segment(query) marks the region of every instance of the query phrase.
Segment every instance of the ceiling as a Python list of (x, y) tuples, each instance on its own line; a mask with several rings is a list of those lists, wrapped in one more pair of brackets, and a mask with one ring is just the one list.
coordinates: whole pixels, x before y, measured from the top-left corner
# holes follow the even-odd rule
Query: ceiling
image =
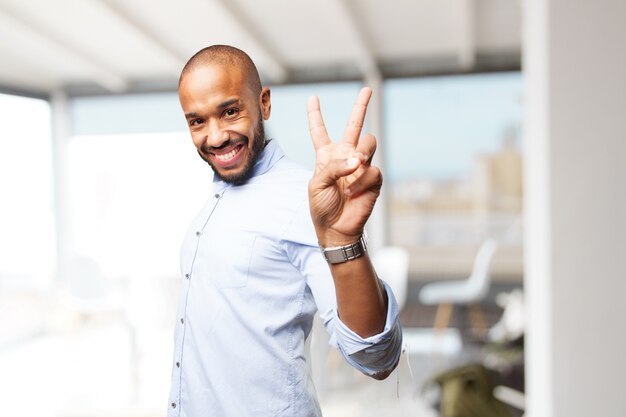
[(264, 82), (270, 84), (357, 79), (371, 77), (390, 77), (429, 74), (516, 69), (520, 68), (521, 28), (520, 0), (239, 0), (0, 0), (0, 90), (33, 95), (46, 95), (61, 89), (72, 95), (174, 90), (180, 70), (188, 58), (201, 48), (215, 43), (232, 44), (248, 52), (256, 62)]

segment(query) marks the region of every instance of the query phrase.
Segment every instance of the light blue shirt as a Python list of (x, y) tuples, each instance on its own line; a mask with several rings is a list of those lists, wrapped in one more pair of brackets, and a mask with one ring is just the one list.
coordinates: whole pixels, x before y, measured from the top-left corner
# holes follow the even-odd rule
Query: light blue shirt
[(235, 186), (216, 180), (212, 196), (191, 225), (182, 245), (181, 266), (184, 282), (181, 293), (175, 335), (174, 362), (168, 412), (169, 417), (321, 416), (305, 355), (305, 340), (310, 334), (314, 313), (318, 311), (330, 336), (330, 343), (339, 349), (351, 365), (369, 375), (394, 368), (400, 356), (402, 339), (397, 304), (389, 287), (385, 285), (388, 296), (387, 320), (382, 333), (363, 340), (338, 319), (334, 286), (329, 268), (319, 249), (308, 206), (307, 185), (311, 173), (288, 161), (274, 139), (269, 142), (253, 169), (253, 176), (245, 185)]

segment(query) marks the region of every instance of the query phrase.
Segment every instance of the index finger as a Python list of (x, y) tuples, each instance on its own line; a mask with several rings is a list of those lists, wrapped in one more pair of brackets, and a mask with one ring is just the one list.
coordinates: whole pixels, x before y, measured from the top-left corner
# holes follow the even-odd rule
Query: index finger
[(331, 142), (327, 132), (320, 108), (319, 98), (316, 96), (311, 96), (308, 101), (307, 106), (307, 114), (309, 130), (314, 147), (316, 150), (330, 143)]
[(355, 147), (358, 142), (364, 122), (367, 108), (367, 107), (373, 91), (368, 87), (362, 88), (357, 97), (345, 129), (342, 141), (346, 142)]

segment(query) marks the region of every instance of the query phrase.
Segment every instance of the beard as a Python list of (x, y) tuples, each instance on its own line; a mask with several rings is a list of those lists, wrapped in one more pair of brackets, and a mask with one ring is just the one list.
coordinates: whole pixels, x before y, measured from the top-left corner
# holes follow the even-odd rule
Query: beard
[[(259, 157), (267, 142), (266, 140), (263, 121), (261, 117), (255, 129), (252, 146), (250, 149), (248, 158), (245, 162), (243, 169), (240, 172), (228, 175), (224, 173), (220, 173), (211, 161), (204, 157), (200, 151), (197, 152), (203, 160), (211, 167), (215, 175), (218, 179), (233, 185), (241, 185), (247, 182), (252, 177), (253, 169)], [(236, 140), (242, 140), (248, 145), (250, 138), (242, 136)], [(224, 144), (224, 145), (228, 145), (230, 140)]]

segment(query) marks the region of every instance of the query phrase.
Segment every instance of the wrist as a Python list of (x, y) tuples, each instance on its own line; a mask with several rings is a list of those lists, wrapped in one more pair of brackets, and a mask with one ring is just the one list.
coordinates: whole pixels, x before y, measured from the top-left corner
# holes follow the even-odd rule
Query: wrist
[(327, 247), (320, 245), (320, 249), (326, 261), (330, 264), (339, 264), (359, 258), (365, 255), (367, 251), (367, 239), (364, 232), (356, 241), (343, 245)]
[(318, 243), (320, 247), (327, 248), (348, 245), (354, 243), (360, 239), (365, 232), (364, 230), (354, 234), (349, 234), (341, 233), (331, 229), (322, 229), (316, 227), (316, 234), (318, 239)]

